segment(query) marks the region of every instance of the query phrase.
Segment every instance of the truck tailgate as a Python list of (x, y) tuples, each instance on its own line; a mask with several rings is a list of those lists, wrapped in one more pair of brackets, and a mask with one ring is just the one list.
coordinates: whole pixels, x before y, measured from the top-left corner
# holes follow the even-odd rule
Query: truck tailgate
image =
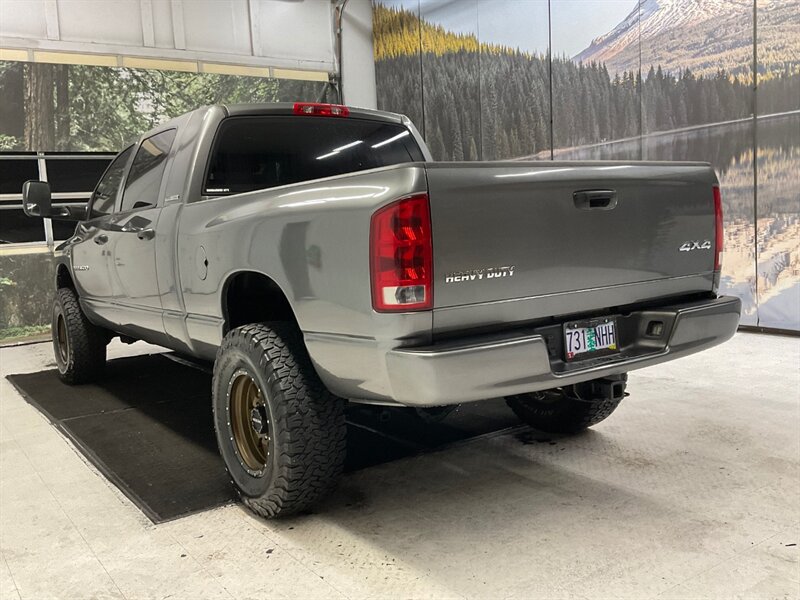
[[(713, 285), (715, 224), (713, 187), (718, 181), (709, 164), (685, 163), (540, 162), (536, 163), (428, 163), (426, 167), (432, 219), (434, 267), (434, 310), (441, 311), (435, 326), (456, 327), (497, 321), (510, 322), (609, 308), (663, 296), (711, 291)], [(456, 312), (454, 308), (494, 304), (491, 308)]]

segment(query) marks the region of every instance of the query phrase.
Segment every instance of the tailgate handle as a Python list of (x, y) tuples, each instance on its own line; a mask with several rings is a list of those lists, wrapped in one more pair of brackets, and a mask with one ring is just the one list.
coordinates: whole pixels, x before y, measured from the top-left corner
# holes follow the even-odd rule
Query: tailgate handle
[(576, 207), (583, 210), (610, 210), (616, 207), (617, 203), (617, 195), (615, 190), (580, 190), (573, 193), (574, 202)]

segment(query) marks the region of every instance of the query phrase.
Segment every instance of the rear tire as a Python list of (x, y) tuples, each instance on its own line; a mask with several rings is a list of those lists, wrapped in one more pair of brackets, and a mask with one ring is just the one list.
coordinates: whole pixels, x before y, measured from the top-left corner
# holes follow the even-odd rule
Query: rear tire
[(215, 363), (212, 388), (215, 426), (219, 448), (230, 475), (244, 503), (255, 513), (266, 518), (291, 515), (307, 509), (333, 489), (342, 473), (346, 450), (345, 401), (331, 394), (320, 380), (311, 363), (301, 334), (295, 326), (283, 322), (244, 325), (228, 333), (220, 346)]
[[(592, 387), (590, 382), (569, 387), (506, 397), (506, 402), (513, 411), (524, 423), (541, 432), (563, 434), (575, 434), (595, 425), (609, 417), (620, 404), (622, 397), (616, 399), (599, 397), (594, 397), (589, 393)], [(616, 378), (624, 383), (627, 377), (623, 375)]]
[(80, 306), (76, 292), (70, 288), (58, 288), (53, 309), (52, 334), (55, 356), (60, 379), (71, 385), (91, 382), (102, 376), (105, 368), (108, 337), (105, 330), (90, 323)]

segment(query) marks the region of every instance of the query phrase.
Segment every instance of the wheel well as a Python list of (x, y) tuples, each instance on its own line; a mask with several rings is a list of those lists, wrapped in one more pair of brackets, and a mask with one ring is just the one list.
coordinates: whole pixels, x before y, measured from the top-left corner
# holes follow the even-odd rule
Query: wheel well
[(272, 321), (283, 321), (296, 323), (296, 319), (288, 300), (279, 286), (271, 279), (263, 274), (251, 272), (243, 272), (235, 275), (227, 283), (223, 297), (223, 313), (226, 324), (225, 328), (226, 332), (245, 324)]
[(67, 267), (63, 264), (59, 264), (57, 268), (56, 277), (56, 289), (66, 288), (75, 289), (75, 286), (71, 275)]

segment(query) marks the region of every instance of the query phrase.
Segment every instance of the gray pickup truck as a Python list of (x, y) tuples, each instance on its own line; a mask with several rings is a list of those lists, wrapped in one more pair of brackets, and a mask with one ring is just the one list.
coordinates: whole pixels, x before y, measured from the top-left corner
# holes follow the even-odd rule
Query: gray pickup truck
[(429, 409), (502, 396), (523, 421), (544, 432), (575, 433), (608, 417), (624, 396), (628, 371), (695, 353), (729, 339), (737, 328), (741, 302), (717, 295), (722, 247), (722, 215), (718, 181), (705, 163), (533, 162), (436, 163), (412, 123), (404, 116), (327, 104), (206, 106), (159, 126), (123, 150), (108, 167), (86, 207), (55, 206), (46, 182), (29, 181), (23, 187), (25, 210), (31, 216), (78, 221), (74, 236), (59, 247), (52, 333), (59, 374), (67, 384), (86, 383), (102, 374), (109, 339), (145, 340), (190, 358), (214, 362), (212, 398), (219, 449), (244, 502), (262, 516), (287, 515), (306, 508), (330, 490), (340, 475), (346, 450), (344, 407), (347, 401)]

